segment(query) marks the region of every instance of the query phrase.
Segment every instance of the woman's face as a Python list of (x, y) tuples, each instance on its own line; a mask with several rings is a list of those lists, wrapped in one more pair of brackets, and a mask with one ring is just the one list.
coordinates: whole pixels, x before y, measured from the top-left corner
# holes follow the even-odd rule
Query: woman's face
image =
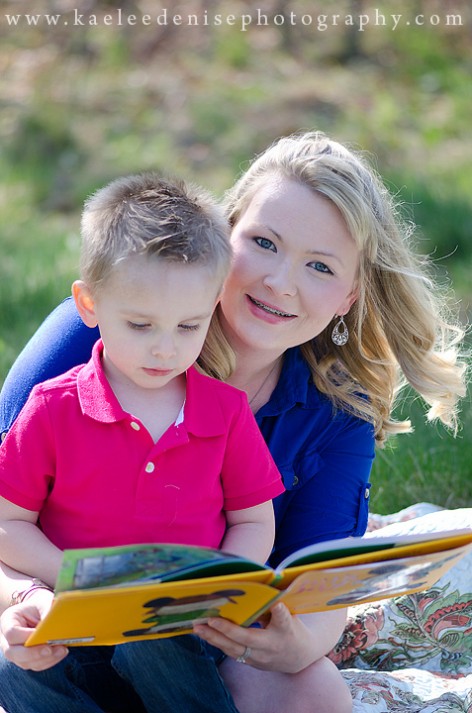
[(273, 175), (257, 191), (232, 232), (234, 255), (233, 267), (224, 287), (221, 300), (222, 323), (225, 333), (236, 352), (249, 349), (268, 350), (276, 357), (288, 348), (304, 343), (322, 332), (336, 315), (345, 315), (356, 298), (355, 283), (359, 261), (359, 251), (348, 230), (342, 215), (331, 201), (293, 180)]

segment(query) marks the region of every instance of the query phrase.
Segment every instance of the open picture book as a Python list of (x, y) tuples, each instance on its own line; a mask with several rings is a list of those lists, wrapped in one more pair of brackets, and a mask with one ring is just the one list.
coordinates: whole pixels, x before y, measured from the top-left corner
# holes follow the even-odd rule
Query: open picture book
[(93, 645), (114, 644), (141, 639), (164, 637), (192, 632), (193, 623), (204, 622), (209, 617), (221, 616), (246, 627), (264, 616), (275, 603), (282, 600), (294, 615), (321, 611), (413, 593), (429, 588), (472, 547), (472, 528), (442, 532), (386, 537), (370, 536), (332, 540), (304, 548), (289, 556), (275, 569), (218, 550), (175, 544), (150, 544), (65, 551), (50, 612), (36, 627), (26, 642), (27, 646), (45, 643), (72, 645)]

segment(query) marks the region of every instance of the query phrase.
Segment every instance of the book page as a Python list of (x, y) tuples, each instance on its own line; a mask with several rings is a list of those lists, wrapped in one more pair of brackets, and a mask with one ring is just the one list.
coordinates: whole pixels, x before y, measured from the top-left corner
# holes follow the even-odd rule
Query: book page
[(389, 598), (428, 589), (471, 548), (471, 544), (462, 547), (429, 554), (369, 563), (345, 567), (311, 570), (300, 574), (284, 592), (278, 601), (283, 601), (293, 613), (299, 614), (345, 607), (366, 602)]
[(269, 568), (241, 557), (210, 548), (173, 544), (144, 544), (118, 547), (66, 550), (56, 585), (56, 592), (100, 587), (121, 586), (132, 584), (138, 585), (148, 581), (175, 581), (183, 579), (231, 574), (242, 572), (263, 571)]
[[(280, 574), (285, 569), (356, 556), (361, 556), (385, 550), (412, 546), (411, 550), (413, 554), (415, 544), (420, 547), (420, 551), (439, 550), (461, 545), (467, 542), (472, 542), (472, 529), (464, 528), (460, 529), (444, 531), (433, 533), (417, 533), (385, 537), (372, 535), (366, 535), (362, 537), (351, 537), (328, 541), (308, 546), (290, 555), (281, 562), (276, 571)], [(395, 556), (391, 553), (385, 553), (385, 560)], [(431, 547), (427, 547), (426, 543), (431, 543)]]

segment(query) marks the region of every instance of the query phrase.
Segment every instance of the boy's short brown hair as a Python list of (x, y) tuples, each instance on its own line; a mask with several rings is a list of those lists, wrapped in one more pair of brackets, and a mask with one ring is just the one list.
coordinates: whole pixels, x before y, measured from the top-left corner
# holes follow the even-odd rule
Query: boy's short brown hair
[(171, 262), (192, 263), (208, 266), (215, 277), (221, 277), (222, 284), (229, 269), (231, 258), (228, 223), (222, 211), (209, 193), (199, 187), (177, 179), (164, 178), (154, 173), (145, 173), (116, 179), (85, 200), (81, 223), (82, 245), (80, 266), (82, 279), (93, 289), (98, 289), (120, 261), (134, 255), (155, 256)]

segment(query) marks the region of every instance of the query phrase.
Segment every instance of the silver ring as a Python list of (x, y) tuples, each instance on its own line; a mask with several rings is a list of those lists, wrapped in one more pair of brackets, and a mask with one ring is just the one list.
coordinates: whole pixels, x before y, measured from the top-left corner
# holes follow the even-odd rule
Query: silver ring
[(246, 663), (251, 654), (251, 648), (247, 646), (246, 647), (242, 655), (238, 656), (236, 660), (238, 662), (244, 664)]

